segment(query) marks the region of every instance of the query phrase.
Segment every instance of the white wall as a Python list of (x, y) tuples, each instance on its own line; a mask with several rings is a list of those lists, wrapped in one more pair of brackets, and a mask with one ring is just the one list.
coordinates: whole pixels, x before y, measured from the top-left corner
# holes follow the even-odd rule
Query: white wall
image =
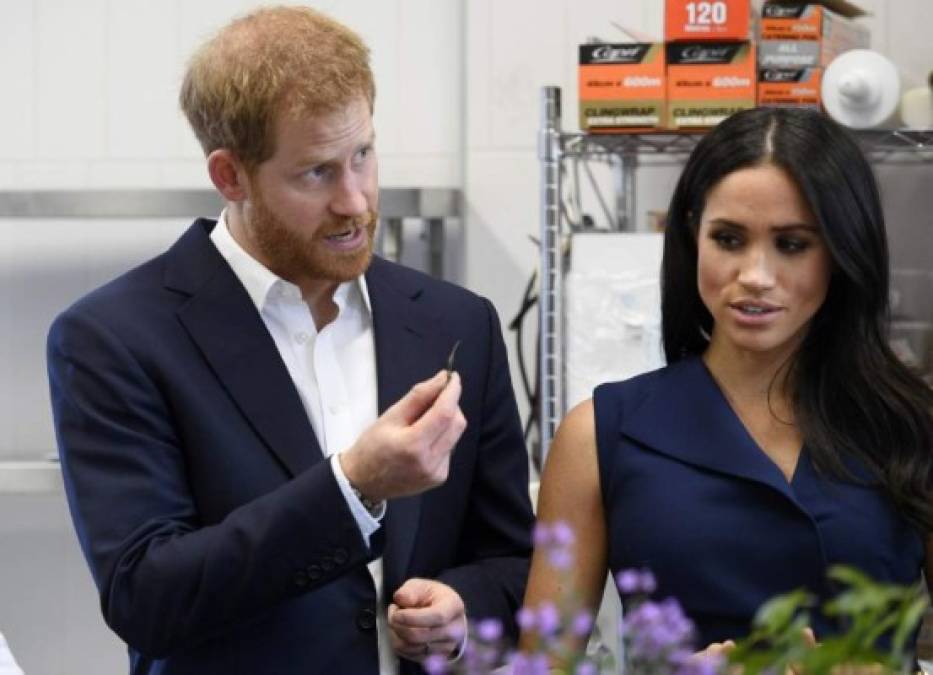
[[(177, 93), (186, 60), (195, 47), (232, 17), (263, 3), (245, 0), (0, 0), (0, 81), (3, 85), (0, 112), (0, 189), (123, 187), (209, 187), (200, 151), (177, 106)], [(462, 78), (461, 0), (323, 0), (310, 3), (356, 29), (370, 45), (378, 89), (376, 116), (383, 185), (391, 186), (460, 186), (461, 180)]]

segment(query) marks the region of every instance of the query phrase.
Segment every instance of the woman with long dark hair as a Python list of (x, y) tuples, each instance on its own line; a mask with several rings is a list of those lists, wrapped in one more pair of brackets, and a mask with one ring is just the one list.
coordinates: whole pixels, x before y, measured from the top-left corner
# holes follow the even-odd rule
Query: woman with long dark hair
[[(555, 437), (540, 486), (539, 519), (567, 521), (577, 532), (572, 583), (587, 607), (598, 607), (607, 570), (647, 567), (657, 576), (657, 597), (675, 596), (695, 623), (702, 646), (746, 635), (755, 610), (771, 596), (804, 586), (823, 599), (834, 594), (825, 574), (834, 563), (855, 566), (880, 582), (916, 583), (925, 564), (929, 580), (933, 569), (933, 390), (896, 358), (887, 345), (889, 262), (880, 197), (870, 166), (849, 134), (820, 113), (790, 109), (757, 109), (735, 114), (706, 135), (689, 158), (670, 203), (662, 267), (662, 325), (667, 367), (621, 382), (604, 384), (566, 416)], [(536, 551), (525, 602), (529, 607), (560, 596), (562, 580)], [(817, 614), (812, 627), (818, 639), (839, 629)]]

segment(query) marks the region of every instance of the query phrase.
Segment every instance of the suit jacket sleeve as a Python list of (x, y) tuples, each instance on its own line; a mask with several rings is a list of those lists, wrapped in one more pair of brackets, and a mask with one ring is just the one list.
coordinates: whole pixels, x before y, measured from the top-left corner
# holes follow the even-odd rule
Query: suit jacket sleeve
[[(185, 426), (177, 420), (192, 413), (172, 409), (165, 389), (172, 386), (170, 377), (140, 363), (146, 347), (135, 343), (132, 348), (109, 327), (106, 320), (79, 306), (58, 318), (49, 333), (48, 362), (52, 401), (67, 496), (80, 540), (98, 586), (103, 613), (108, 624), (130, 645), (151, 657), (160, 658), (212, 635), (277, 603), (328, 583), (372, 559), (327, 462), (320, 462), (262, 496), (233, 510), (218, 523), (203, 523), (186, 473)], [(327, 572), (315, 564), (326, 556), (329, 562)], [(305, 572), (313, 565), (319, 576)]]
[(464, 601), (469, 619), (498, 618), (513, 639), (517, 636), (515, 615), (523, 599), (528, 572), (531, 549), (530, 535), (533, 519), (528, 488), (528, 458), (510, 378), (505, 347), (498, 318), (491, 304), (484, 300), (488, 321), (489, 358), (480, 424), (477, 462), (470, 492), (469, 507), (461, 536), (467, 561), (461, 566), (446, 571), (438, 577), (456, 590)]

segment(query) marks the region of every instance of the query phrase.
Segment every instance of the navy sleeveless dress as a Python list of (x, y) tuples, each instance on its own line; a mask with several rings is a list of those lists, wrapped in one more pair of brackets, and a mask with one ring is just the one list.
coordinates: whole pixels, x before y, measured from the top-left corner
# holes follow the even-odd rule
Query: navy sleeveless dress
[[(676, 597), (698, 628), (698, 646), (747, 635), (756, 609), (770, 597), (804, 586), (823, 599), (835, 594), (825, 576), (833, 563), (854, 566), (880, 581), (909, 585), (919, 580), (924, 556), (923, 537), (898, 514), (877, 486), (834, 481), (817, 473), (804, 447), (791, 482), (757, 445), (728, 404), (703, 362), (696, 357), (626, 381), (601, 385), (593, 392), (600, 480), (609, 537), (609, 565), (614, 575), (622, 569), (648, 567), (658, 579), (657, 598)], [(816, 615), (813, 622), (817, 638), (834, 630), (828, 620)]]

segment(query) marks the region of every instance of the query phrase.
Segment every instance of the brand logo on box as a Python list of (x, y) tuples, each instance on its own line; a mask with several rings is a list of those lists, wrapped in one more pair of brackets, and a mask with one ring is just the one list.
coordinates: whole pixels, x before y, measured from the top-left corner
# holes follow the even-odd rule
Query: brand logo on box
[(766, 69), (761, 72), (761, 80), (769, 82), (791, 82), (798, 81), (802, 72), (795, 70)]
[(762, 12), (763, 17), (768, 18), (776, 18), (780, 19), (785, 18), (796, 18), (800, 16), (804, 8), (799, 6), (784, 6), (776, 4), (768, 4), (763, 7)]
[(580, 64), (637, 64), (643, 61), (652, 45), (648, 43), (635, 43), (631, 44), (580, 45)]
[(733, 51), (730, 47), (709, 47), (698, 45), (682, 49), (680, 61), (683, 63), (714, 63), (729, 60), (730, 52)]
[(594, 61), (612, 62), (625, 61), (631, 60), (637, 58), (640, 50), (637, 46), (629, 47), (612, 47), (607, 45), (593, 50), (592, 57)]

